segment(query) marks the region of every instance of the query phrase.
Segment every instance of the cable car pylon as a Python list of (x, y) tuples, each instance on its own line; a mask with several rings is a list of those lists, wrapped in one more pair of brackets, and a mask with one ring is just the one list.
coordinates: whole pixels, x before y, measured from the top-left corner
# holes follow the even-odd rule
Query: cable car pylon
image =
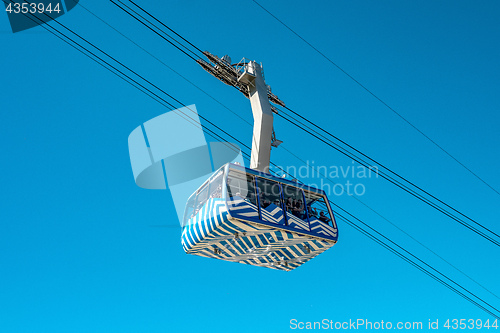
[(271, 102), (284, 107), (285, 103), (272, 93), (270, 86), (266, 85), (262, 66), (254, 61), (247, 61), (244, 57), (239, 63), (232, 65), (231, 58), (227, 55), (220, 58), (205, 50), (203, 54), (208, 58), (209, 62), (199, 59), (197, 61), (205, 70), (224, 83), (236, 87), (250, 100), (254, 122), (250, 168), (264, 172), (269, 173), (270, 157), (271, 147), (278, 147), (283, 141), (277, 140), (273, 127), (273, 113), (277, 113), (276, 107), (271, 106)]

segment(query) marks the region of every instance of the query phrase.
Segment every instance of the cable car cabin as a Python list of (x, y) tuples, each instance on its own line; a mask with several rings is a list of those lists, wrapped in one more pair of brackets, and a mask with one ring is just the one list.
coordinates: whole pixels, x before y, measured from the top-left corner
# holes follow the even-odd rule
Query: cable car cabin
[(186, 253), (212, 258), (289, 271), (303, 264), (331, 247), (337, 242), (338, 232), (336, 223), (324, 191), (234, 164), (226, 164), (201, 186), (188, 200), (185, 210), (182, 233), (182, 244)]

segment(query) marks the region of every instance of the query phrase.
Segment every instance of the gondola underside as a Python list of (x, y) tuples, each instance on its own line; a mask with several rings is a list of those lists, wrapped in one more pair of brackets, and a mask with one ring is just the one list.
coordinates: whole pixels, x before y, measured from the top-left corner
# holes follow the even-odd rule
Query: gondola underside
[[(211, 198), (206, 203), (188, 222), (182, 232), (182, 245), (186, 253), (211, 258), (287, 271), (291, 271), (333, 246), (337, 242), (305, 232), (287, 230), (288, 228), (279, 225), (271, 226), (251, 221), (246, 221), (240, 217), (243, 215), (231, 212), (236, 218), (229, 214), (224, 199), (218, 198)], [(247, 210), (254, 205), (245, 205)], [(252, 214), (251, 209), (248, 214)]]

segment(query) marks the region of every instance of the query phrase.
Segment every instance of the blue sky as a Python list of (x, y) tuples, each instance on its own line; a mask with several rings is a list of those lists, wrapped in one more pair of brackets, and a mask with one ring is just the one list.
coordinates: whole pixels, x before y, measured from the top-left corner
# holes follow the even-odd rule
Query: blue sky
[[(339, 244), (293, 272), (286, 273), (183, 254), (174, 208), (168, 191), (143, 190), (135, 185), (128, 155), (127, 138), (132, 129), (168, 110), (41, 28), (12, 34), (5, 14), (0, 17), (0, 35), (3, 53), (1, 114), (2, 188), (0, 235), (0, 332), (282, 332), (290, 330), (290, 320), (306, 321), (363, 319), (395, 322), (458, 319), (485, 319), (489, 316), (339, 220)], [(495, 1), (323, 1), (314, 3), (297, 1), (260, 1), (268, 9), (495, 188), (500, 189), (499, 165), (500, 55), (499, 3)], [(236, 61), (244, 57), (263, 62), (267, 82), (288, 106), (497, 232), (500, 196), (485, 186), (292, 34), (251, 1), (231, 2), (172, 1), (162, 2), (143, 0), (141, 4), (200, 48), (221, 56), (227, 53)], [(358, 198), (499, 296), (499, 249), (380, 178), (361, 179), (367, 192)], [(187, 105), (195, 103), (199, 113), (250, 145), (251, 127), (78, 6), (59, 20), (155, 83)], [(250, 104), (241, 94), (217, 81), (184, 55), (115, 7), (112, 3), (90, 0), (81, 3), (242, 117), (251, 122)], [(497, 307), (500, 301), (426, 250), (352, 198), (345, 195), (329, 198)], [(273, 162), (282, 166), (301, 166), (284, 148), (317, 165), (348, 167), (351, 161), (301, 132), (280, 118), (275, 119), (276, 134), (285, 143), (271, 154)]]

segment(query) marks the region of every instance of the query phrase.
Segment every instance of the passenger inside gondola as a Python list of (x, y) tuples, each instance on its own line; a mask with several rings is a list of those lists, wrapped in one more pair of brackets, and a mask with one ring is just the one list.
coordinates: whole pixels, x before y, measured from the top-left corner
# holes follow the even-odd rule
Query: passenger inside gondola
[(307, 207), (308, 207), (308, 213), (311, 218), (316, 218), (318, 217), (318, 213), (316, 208), (315, 207), (311, 207), (310, 203)]
[(287, 212), (292, 213), (293, 201), (294, 200), (290, 197), (288, 197), (286, 203), (286, 208)]
[(297, 200), (295, 204), (294, 215), (300, 218), (300, 219), (304, 219), (305, 218), (305, 214), (303, 202), (300, 198), (299, 200)]
[(262, 198), (262, 195), (260, 199), (261, 206), (262, 208), (266, 208), (272, 203), (266, 198)]
[(320, 214), (319, 219), (320, 221), (325, 223), (328, 224), (329, 224), (330, 220), (330, 218), (329, 218), (325, 215), (323, 211), (321, 211)]

